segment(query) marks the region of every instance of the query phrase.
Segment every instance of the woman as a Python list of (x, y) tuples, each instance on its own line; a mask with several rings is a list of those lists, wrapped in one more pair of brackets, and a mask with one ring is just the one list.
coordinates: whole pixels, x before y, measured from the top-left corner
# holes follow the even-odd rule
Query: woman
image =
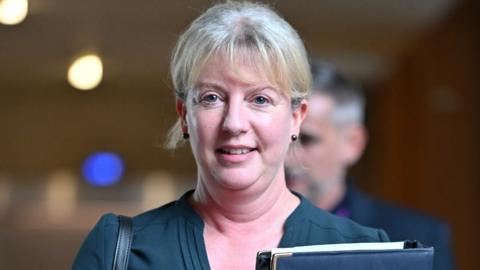
[[(289, 24), (268, 8), (257, 4), (229, 2), (213, 6), (193, 22), (179, 40), (172, 57), (171, 72), (177, 98), (176, 107), (180, 122), (171, 130), (169, 146), (174, 148), (182, 140), (189, 140), (197, 165), (197, 189), (188, 192), (177, 201), (134, 217), (134, 236), (129, 263), (130, 269), (254, 269), (256, 252), (270, 248), (315, 244), (353, 242), (384, 241), (388, 239), (383, 231), (362, 227), (350, 221), (333, 216), (316, 208), (298, 195), (292, 194), (285, 185), (284, 162), (290, 143), (295, 141), (307, 108), (306, 97), (310, 79), (309, 68), (303, 43)], [(111, 269), (118, 225), (116, 216), (109, 214), (102, 218), (87, 238), (77, 256), (73, 269)]]

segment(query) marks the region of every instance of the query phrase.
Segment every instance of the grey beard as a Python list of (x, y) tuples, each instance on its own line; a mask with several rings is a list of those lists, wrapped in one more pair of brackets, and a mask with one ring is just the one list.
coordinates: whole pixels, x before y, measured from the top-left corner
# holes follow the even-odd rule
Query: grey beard
[(327, 191), (328, 190), (324, 182), (318, 182), (312, 179), (309, 179), (309, 185), (308, 198), (313, 201), (320, 200), (325, 196), (325, 194)]

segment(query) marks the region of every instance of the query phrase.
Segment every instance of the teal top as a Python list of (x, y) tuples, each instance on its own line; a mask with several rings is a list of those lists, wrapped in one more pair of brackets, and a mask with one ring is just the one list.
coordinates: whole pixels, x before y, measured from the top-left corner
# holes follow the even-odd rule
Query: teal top
[[(178, 200), (141, 214), (133, 218), (133, 240), (128, 269), (201, 269), (206, 270), (210, 269), (203, 234), (204, 224), (201, 218), (188, 203), (187, 199), (193, 191), (189, 191)], [(299, 195), (301, 201), (299, 205), (286, 220), (284, 234), (278, 247), (288, 247), (306, 245), (363, 242), (382, 242), (389, 241), (388, 237), (384, 231), (361, 226), (348, 219), (333, 215), (316, 207)], [(99, 221), (84, 241), (77, 255), (72, 268), (74, 270), (100, 269), (111, 270), (112, 266), (118, 230), (118, 223), (117, 216), (113, 214), (106, 214)]]

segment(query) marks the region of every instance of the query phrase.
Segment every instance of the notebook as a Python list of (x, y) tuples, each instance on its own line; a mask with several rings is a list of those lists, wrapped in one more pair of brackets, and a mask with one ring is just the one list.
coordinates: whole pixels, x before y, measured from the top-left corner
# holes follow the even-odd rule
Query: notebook
[(399, 242), (364, 243), (342, 244), (335, 244), (304, 246), (288, 248), (277, 248), (267, 251), (257, 252), (256, 270), (312, 270), (316, 269), (323, 270), (405, 270), (413, 269), (418, 270), (432, 270), (434, 251), (433, 247), (427, 247), (416, 241), (403, 241)]

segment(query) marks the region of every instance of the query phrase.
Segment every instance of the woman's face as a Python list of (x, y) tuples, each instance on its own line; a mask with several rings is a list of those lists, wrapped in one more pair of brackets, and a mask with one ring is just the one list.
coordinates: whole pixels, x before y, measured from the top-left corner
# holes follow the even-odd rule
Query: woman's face
[(197, 163), (200, 179), (207, 188), (214, 186), (230, 190), (242, 190), (248, 188), (265, 188), (274, 180), (279, 178), (283, 181), (283, 165), (292, 134), (297, 134), (306, 110), (306, 102), (293, 112), (290, 103), (290, 98), (268, 80), (265, 74), (250, 62), (240, 60), (235, 63), (235, 70), (230, 69), (228, 62), (224, 59), (222, 54), (217, 54), (204, 67), (198, 78), (196, 89), (189, 93), (186, 103), (178, 100), (177, 108), (182, 120), (182, 130), (190, 134), (190, 143)]

